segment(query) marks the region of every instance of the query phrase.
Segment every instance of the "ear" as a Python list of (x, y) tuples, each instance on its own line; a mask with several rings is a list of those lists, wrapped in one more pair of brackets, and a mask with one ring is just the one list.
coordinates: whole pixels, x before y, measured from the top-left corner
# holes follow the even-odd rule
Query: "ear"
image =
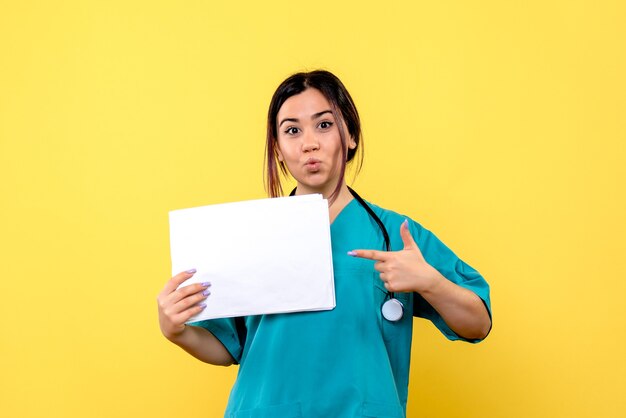
[(349, 135), (348, 138), (348, 144), (347, 144), (349, 149), (354, 149), (358, 146), (357, 145), (355, 141), (352, 136)]

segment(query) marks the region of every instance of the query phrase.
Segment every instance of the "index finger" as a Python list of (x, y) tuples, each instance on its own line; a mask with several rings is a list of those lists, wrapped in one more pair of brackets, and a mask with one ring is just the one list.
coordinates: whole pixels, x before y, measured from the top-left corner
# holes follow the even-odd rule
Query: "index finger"
[(348, 255), (355, 257), (363, 258), (372, 260), (381, 261), (386, 261), (389, 257), (389, 253), (385, 251), (371, 250), (353, 250), (348, 252)]
[(185, 271), (181, 272), (171, 278), (166, 284), (162, 293), (169, 294), (176, 290), (180, 284), (192, 277), (196, 273), (195, 269)]

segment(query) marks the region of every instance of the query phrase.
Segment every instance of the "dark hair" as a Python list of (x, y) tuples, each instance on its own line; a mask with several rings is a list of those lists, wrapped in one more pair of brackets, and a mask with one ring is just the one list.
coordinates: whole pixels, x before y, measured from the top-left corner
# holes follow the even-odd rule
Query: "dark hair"
[[(283, 192), (278, 169), (286, 177), (287, 169), (284, 163), (278, 160), (277, 145), (277, 116), (280, 109), (287, 99), (301, 93), (310, 87), (320, 91), (330, 104), (333, 115), (338, 127), (341, 140), (342, 158), (341, 172), (337, 186), (329, 198), (332, 202), (338, 193), (344, 179), (346, 163), (353, 160), (362, 141), (360, 119), (355, 105), (349, 93), (341, 81), (333, 74), (324, 70), (317, 70), (309, 72), (302, 72), (294, 74), (282, 82), (278, 87), (271, 100), (268, 112), (265, 163), (265, 187), (270, 197), (282, 196)], [(347, 139), (344, 134), (344, 122), (349, 134), (356, 144), (355, 149), (348, 149), (347, 144)], [(362, 165), (363, 154), (361, 150), (358, 161), (357, 174)]]

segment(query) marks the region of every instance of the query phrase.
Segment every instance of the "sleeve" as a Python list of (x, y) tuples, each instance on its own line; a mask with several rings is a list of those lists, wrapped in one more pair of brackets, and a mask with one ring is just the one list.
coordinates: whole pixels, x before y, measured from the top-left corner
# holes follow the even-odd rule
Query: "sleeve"
[[(459, 258), (431, 232), (425, 229), (413, 221), (410, 229), (426, 261), (435, 268), (445, 277), (456, 284), (473, 292), (483, 301), (490, 317), (492, 317), (489, 285), (480, 273)], [(482, 340), (468, 340), (456, 334), (445, 322), (436, 310), (418, 293), (414, 293), (413, 315), (430, 320), (449, 340), (460, 340), (476, 343)]]
[(204, 328), (213, 334), (224, 346), (232, 356), (236, 364), (240, 364), (246, 337), (246, 331), (245, 322), (243, 317), (238, 317), (236, 318), (224, 318), (200, 321), (191, 323), (188, 325)]

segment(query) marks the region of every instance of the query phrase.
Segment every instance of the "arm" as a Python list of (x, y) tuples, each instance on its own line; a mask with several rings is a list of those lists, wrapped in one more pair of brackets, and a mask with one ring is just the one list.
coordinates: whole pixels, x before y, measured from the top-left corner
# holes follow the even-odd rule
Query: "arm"
[(200, 360), (209, 364), (228, 366), (235, 362), (232, 356), (219, 340), (211, 332), (199, 327), (184, 325), (190, 318), (202, 311), (206, 305), (203, 301), (209, 296), (210, 292), (208, 291), (209, 283), (197, 283), (177, 289), (179, 285), (194, 275), (194, 269), (186, 272), (182, 272), (171, 278), (157, 298), (158, 305), (159, 321), (161, 331), (166, 338)]
[(414, 289), (438, 312), (449, 327), (458, 335), (469, 340), (480, 340), (486, 337), (491, 327), (491, 320), (483, 301), (473, 292), (454, 283), (443, 276), (435, 269), (431, 267), (433, 273), (424, 281), (425, 287)]
[(480, 340), (487, 335), (491, 327), (491, 319), (482, 301), (475, 293), (458, 285), (447, 279), (425, 260), (418, 246), (413, 239), (408, 228), (408, 224), (406, 220), (399, 229), (404, 245), (404, 250), (391, 252), (368, 250), (355, 250), (348, 254), (377, 261), (374, 266), (376, 270), (380, 272), (380, 277), (387, 289), (392, 292), (417, 292), (436, 310), (450, 328), (461, 337), (471, 340)]
[(233, 358), (220, 341), (210, 332), (203, 328), (195, 326), (185, 326), (184, 331), (168, 339), (172, 342), (180, 347), (193, 356), (202, 361), (214, 365), (229, 366), (235, 363)]

